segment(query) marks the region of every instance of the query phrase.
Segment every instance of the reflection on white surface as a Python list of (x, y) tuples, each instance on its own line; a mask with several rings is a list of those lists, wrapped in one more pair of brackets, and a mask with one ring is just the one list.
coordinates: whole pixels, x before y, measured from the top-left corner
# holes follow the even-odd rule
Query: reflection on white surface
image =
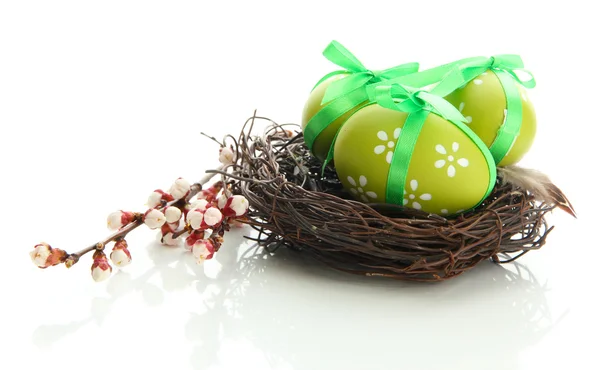
[(180, 250), (152, 244), (146, 249), (153, 266), (136, 278), (123, 271), (112, 277), (106, 286), (107, 298), (93, 297), (89, 315), (63, 324), (42, 325), (33, 331), (32, 340), (38, 348), (49, 348), (67, 336), (77, 336), (77, 331), (93, 322), (100, 326), (114, 314), (113, 307), (120, 299), (132, 294), (140, 294), (147, 307), (160, 307), (172, 292), (181, 291), (188, 295), (198, 295), (200, 304), (189, 308), (181, 338), (190, 344), (189, 363), (192, 369), (233, 368), (245, 364), (251, 368), (308, 369), (348, 368), (353, 369), (375, 368), (400, 361), (406, 368), (417, 369), (431, 356), (442, 357), (449, 369), (480, 369), (483, 362), (487, 368), (509, 369), (518, 368), (520, 351), (535, 345), (569, 312), (551, 312), (546, 299), (546, 289), (527, 268), (517, 263), (502, 266), (486, 263), (459, 278), (440, 284), (409, 283), (349, 275), (327, 269), (283, 248), (271, 256), (242, 238), (245, 231), (235, 231), (216, 257), (216, 262), (198, 266), (192, 258)]
[[(0, 36), (0, 65), (0, 174), (0, 192), (3, 196), (0, 285), (0, 369), (66, 370), (161, 369), (411, 370), (434, 369), (483, 370), (596, 369), (600, 310), (597, 273), (600, 256), (596, 167), (598, 131), (596, 108), (600, 73), (594, 73), (600, 23), (590, 1), (577, 0), (540, 10), (539, 3), (510, 0), (501, 3), (475, 1), (401, 2), (370, 2), (367, 8), (350, 6), (348, 1), (280, 2), (259, 0), (239, 2), (165, 2), (109, 0), (100, 2), (56, 1), (0, 1)], [(535, 102), (538, 130), (534, 145), (521, 165), (546, 172), (572, 200), (580, 219), (551, 215), (553, 230), (547, 245), (516, 263), (500, 266), (485, 262), (466, 274), (439, 284), (408, 283), (349, 275), (329, 270), (285, 249), (267, 256), (242, 239), (242, 229), (229, 236), (214, 260), (198, 267), (189, 254), (152, 243), (147, 229), (128, 236), (134, 263), (102, 283), (95, 284), (89, 275), (89, 257), (67, 271), (61, 266), (38, 272), (26, 253), (40, 240), (72, 252), (103, 238), (106, 215), (118, 209), (143, 211), (147, 194), (181, 176), (193, 180), (217, 164), (216, 147), (200, 136), (201, 130), (215, 136), (237, 133), (254, 110), (279, 122), (298, 122), (308, 93), (319, 78), (337, 68), (321, 56), (322, 50), (333, 38), (345, 44), (369, 68), (379, 69), (416, 60), (426, 68), (468, 56), (519, 53), (539, 83), (529, 96)]]

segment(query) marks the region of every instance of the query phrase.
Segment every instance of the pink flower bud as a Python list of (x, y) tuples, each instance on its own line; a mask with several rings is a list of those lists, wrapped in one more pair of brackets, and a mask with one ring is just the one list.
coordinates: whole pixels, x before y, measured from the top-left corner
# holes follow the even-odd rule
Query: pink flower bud
[(209, 207), (204, 213), (204, 215), (202, 223), (202, 228), (211, 228), (221, 222), (223, 218), (223, 216), (221, 212), (218, 208), (214, 207)]
[(109, 277), (112, 271), (112, 267), (110, 265), (106, 256), (103, 251), (99, 250), (94, 252), (93, 259), (93, 263), (91, 269), (91, 273), (94, 280), (98, 282), (105, 280)]
[(227, 217), (239, 217), (244, 216), (247, 212), (249, 208), (249, 204), (247, 200), (244, 196), (240, 195), (235, 195), (228, 198), (226, 203), (222, 210), (223, 210), (223, 214)]
[(173, 223), (178, 222), (181, 217), (182, 213), (180, 209), (176, 207), (172, 206), (165, 208), (165, 213), (166, 222), (171, 223)]
[(33, 251), (30, 252), (30, 257), (33, 263), (38, 267), (44, 269), (48, 267), (56, 265), (64, 261), (67, 257), (67, 253), (63, 250), (57, 248), (53, 248), (46, 243), (40, 243), (35, 246)]
[(149, 209), (144, 215), (144, 223), (151, 229), (156, 229), (161, 227), (166, 221), (165, 215), (160, 211), (156, 209)]
[(135, 217), (134, 213), (132, 212), (117, 211), (110, 214), (107, 219), (107, 227), (111, 230), (117, 230), (130, 223), (134, 221)]
[(179, 222), (175, 222), (177, 223), (166, 223), (161, 226), (160, 230), (162, 235), (166, 234), (167, 233), (172, 233), (176, 231), (179, 227)]
[(194, 230), (200, 229), (203, 221), (204, 215), (204, 211), (202, 211), (198, 209), (194, 209), (194, 210), (189, 211), (186, 217), (187, 222)]
[(198, 195), (198, 199), (204, 199), (208, 201), (209, 203), (213, 201), (216, 197), (218, 193), (222, 190), (223, 186), (223, 182), (219, 181), (212, 185), (210, 188), (201, 190)]
[(160, 205), (161, 205), (163, 201), (165, 202), (169, 202), (174, 200), (173, 196), (163, 191), (163, 190), (158, 189), (151, 193), (152, 194), (148, 197), (147, 206), (150, 208), (155, 208)]
[(201, 199), (194, 202), (190, 205), (190, 209), (192, 210), (194, 209), (198, 209), (202, 211), (205, 211), (209, 205), (209, 202), (205, 199)]
[(204, 239), (205, 235), (205, 232), (201, 230), (195, 230), (190, 233), (190, 235), (186, 238), (185, 243), (185, 247), (186, 249), (191, 251), (193, 247), (194, 244), (199, 240)]
[(121, 239), (116, 242), (114, 246), (110, 255), (110, 260), (118, 267), (122, 267), (126, 266), (130, 264), (132, 259), (127, 243), (124, 239)]
[(173, 233), (172, 232), (169, 232), (162, 234), (161, 239), (160, 238), (161, 243), (167, 246), (178, 246), (180, 243), (181, 239), (179, 238), (174, 239), (173, 237)]
[(217, 204), (218, 208), (222, 210), (225, 206), (226, 205), (229, 198), (225, 193), (224, 191), (217, 199)]
[(227, 147), (221, 147), (219, 153), (219, 162), (226, 165), (233, 164), (235, 161), (236, 157), (234, 152), (231, 148)]
[(192, 252), (193, 254), (199, 264), (213, 257), (215, 250), (215, 248), (212, 241), (203, 239), (198, 241), (193, 245)]
[(175, 199), (181, 199), (185, 197), (188, 193), (189, 192), (191, 187), (190, 183), (186, 180), (182, 178), (178, 178), (171, 187), (169, 191), (169, 192), (174, 198)]

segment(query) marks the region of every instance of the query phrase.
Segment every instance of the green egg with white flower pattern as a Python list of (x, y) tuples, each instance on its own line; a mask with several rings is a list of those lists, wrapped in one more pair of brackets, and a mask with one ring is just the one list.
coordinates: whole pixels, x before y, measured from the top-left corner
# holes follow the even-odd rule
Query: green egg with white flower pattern
[(446, 216), (456, 214), (475, 207), (489, 195), (496, 180), (495, 165), (490, 153), (481, 140), (473, 134), (469, 135), (456, 125), (433, 113), (428, 114), (410, 157), (404, 189), (387, 189), (388, 177), (396, 147), (408, 114), (372, 104), (362, 108), (352, 115), (341, 128), (335, 142), (334, 153), (335, 167), (339, 178), (345, 189), (357, 200), (369, 203), (390, 203), (386, 197), (388, 190), (399, 198), (404, 206)]
[[(325, 160), (328, 154), (336, 133), (339, 128), (355, 111), (367, 103), (364, 102), (340, 116), (328, 125), (316, 138), (312, 148), (312, 152), (314, 156), (321, 160)], [(337, 74), (320, 83), (310, 94), (306, 102), (303, 110), (301, 124), (304, 133), (308, 123), (318, 112), (330, 103), (322, 104), (321, 103), (327, 89), (332, 83), (348, 76), (348, 74)]]
[[(506, 95), (499, 79), (493, 71), (489, 70), (471, 81), (463, 87), (446, 96), (446, 100), (456, 107), (467, 118), (467, 124), (482, 140), (489, 149), (497, 136), (498, 131), (506, 117)], [(532, 146), (536, 132), (536, 117), (533, 105), (527, 94), (526, 90), (515, 81), (511, 80), (517, 87), (522, 108), (522, 116), (520, 130), (511, 148), (498, 164), (500, 166), (506, 166), (514, 164), (520, 161)]]

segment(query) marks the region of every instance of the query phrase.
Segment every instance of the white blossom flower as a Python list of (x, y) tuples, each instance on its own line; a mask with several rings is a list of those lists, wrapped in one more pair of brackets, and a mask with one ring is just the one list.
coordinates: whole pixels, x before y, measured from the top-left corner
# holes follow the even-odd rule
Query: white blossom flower
[(201, 239), (194, 244), (192, 248), (192, 252), (194, 256), (199, 264), (203, 262), (208, 259), (210, 259), (213, 257), (215, 249), (213, 243), (209, 240)]
[(205, 199), (200, 199), (195, 201), (190, 205), (190, 209), (198, 209), (202, 211), (206, 210), (209, 204), (209, 202)]
[(207, 189), (204, 189), (199, 192), (197, 196), (198, 199), (204, 199), (208, 201), (208, 202), (212, 202), (223, 188), (223, 183), (222, 181), (218, 181), (211, 186)]
[(249, 202), (244, 196), (240, 195), (233, 195), (227, 199), (226, 204), (222, 207), (223, 213), (226, 217), (239, 217), (245, 215), (249, 208)]
[(419, 210), (422, 209), (422, 205), (416, 200), (417, 198), (423, 201), (428, 201), (432, 199), (432, 195), (428, 193), (424, 193), (418, 196), (416, 192), (418, 189), (418, 181), (414, 179), (410, 181), (410, 189), (413, 191), (408, 192), (404, 189), (404, 194), (403, 205), (405, 206), (411, 203), (410, 206), (415, 209)]
[(124, 239), (120, 239), (122, 240), (117, 241), (114, 246), (110, 255), (110, 260), (118, 267), (122, 267), (126, 266), (130, 264), (132, 260), (131, 255), (127, 247), (127, 243)]
[(51, 248), (47, 243), (42, 243), (35, 246), (34, 250), (30, 252), (30, 256), (32, 261), (36, 266), (41, 267), (46, 267), (46, 263), (51, 255)]
[(48, 267), (56, 265), (63, 262), (67, 258), (67, 253), (63, 250), (56, 248), (52, 248), (49, 244), (45, 243), (40, 243), (35, 246), (33, 250), (29, 253), (32, 261), (37, 267), (44, 269)]
[(94, 253), (93, 259), (93, 263), (91, 269), (91, 273), (92, 277), (96, 282), (100, 282), (106, 280), (110, 275), (112, 271), (112, 268), (108, 262), (106, 255), (101, 251), (99, 250)]
[(132, 212), (116, 211), (110, 214), (107, 218), (107, 227), (111, 230), (117, 230), (130, 223), (135, 219), (135, 215)]
[(150, 208), (154, 208), (160, 205), (161, 204), (162, 194), (156, 191), (153, 191), (148, 198), (147, 202), (147, 206)]
[(119, 249), (117, 250), (113, 250), (110, 255), (110, 258), (113, 263), (114, 264), (119, 267), (123, 267), (129, 265), (131, 262), (131, 256), (126, 251)]
[(181, 199), (185, 197), (188, 193), (189, 192), (191, 187), (190, 183), (186, 180), (182, 178), (178, 178), (173, 184), (170, 189), (169, 192), (173, 197), (175, 199)]
[(169, 194), (163, 191), (163, 190), (158, 189), (154, 191), (153, 191), (148, 198), (147, 202), (147, 206), (150, 208), (155, 208), (160, 205), (161, 205), (162, 201), (168, 202), (174, 200), (172, 196)]
[(205, 239), (206, 233), (204, 230), (194, 230), (189, 234), (185, 240), (185, 244), (184, 245), (185, 249), (186, 249), (190, 251), (192, 250), (193, 246), (198, 240)]
[(380, 140), (384, 141), (384, 144), (378, 145), (374, 148), (374, 152), (379, 155), (383, 153), (387, 150), (385, 158), (387, 163), (390, 164), (392, 159), (396, 144), (396, 142), (399, 137), (401, 132), (401, 128), (396, 128), (393, 133), (393, 139), (390, 139), (388, 135), (385, 131), (381, 131), (377, 132), (377, 136)]
[(217, 205), (219, 209), (223, 209), (226, 205), (229, 198), (229, 197), (224, 191), (217, 199)]
[(178, 207), (170, 206), (165, 209), (165, 210), (164, 214), (167, 222), (171, 224), (176, 222), (180, 219), (182, 214), (181, 210)]
[(352, 188), (350, 188), (350, 192), (355, 196), (360, 198), (363, 202), (367, 202), (371, 199), (368, 198), (376, 199), (378, 195), (374, 192), (370, 191), (365, 191), (364, 187), (365, 188), (367, 184), (367, 177), (360, 175), (358, 184), (351, 176), (347, 177), (348, 182), (351, 184)]
[(168, 232), (164, 234), (160, 233), (160, 242), (165, 245), (170, 246), (176, 246), (180, 245), (181, 241), (181, 238), (178, 238), (174, 239), (173, 237), (173, 233), (169, 232)]
[(165, 215), (160, 211), (157, 209), (152, 209), (148, 211), (147, 211), (145, 215), (144, 216), (144, 223), (151, 229), (156, 229), (161, 227), (166, 221)]
[(459, 158), (457, 161), (455, 156), (459, 149), (459, 143), (453, 141), (451, 148), (453, 153), (449, 153), (443, 145), (437, 144), (435, 147), (436, 152), (443, 155), (445, 159), (436, 160), (434, 164), (435, 168), (444, 168), (448, 163), (447, 172), (448, 177), (454, 177), (456, 174), (456, 168), (454, 164), (455, 163), (464, 168), (468, 167), (469, 163), (469, 160), (465, 158)]
[(188, 212), (186, 218), (188, 224), (195, 230), (200, 229), (203, 221), (204, 215), (204, 211), (197, 209), (195, 209)]
[(220, 147), (219, 158), (219, 162), (226, 165), (233, 164), (235, 161), (235, 154), (233, 150), (231, 148), (227, 147), (222, 147), (221, 149)]
[(204, 211), (203, 223), (210, 227), (214, 226), (222, 221), (223, 217), (222, 213), (221, 212), (218, 208), (212, 207), (207, 209), (206, 209), (205, 213)]

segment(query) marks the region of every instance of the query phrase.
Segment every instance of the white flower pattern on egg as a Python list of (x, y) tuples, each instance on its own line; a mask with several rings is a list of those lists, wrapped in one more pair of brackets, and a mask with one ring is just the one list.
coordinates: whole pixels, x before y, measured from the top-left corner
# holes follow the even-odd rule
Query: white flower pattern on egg
[(385, 131), (381, 131), (377, 132), (377, 137), (386, 144), (378, 145), (374, 148), (374, 153), (378, 155), (383, 153), (387, 151), (385, 158), (387, 163), (391, 164), (393, 154), (396, 143), (396, 141), (399, 137), (401, 132), (401, 128), (396, 128), (393, 133), (393, 139), (389, 139), (389, 135)]
[(378, 195), (374, 192), (370, 191), (365, 191), (364, 187), (365, 188), (367, 184), (367, 179), (365, 176), (361, 175), (359, 178), (358, 184), (355, 179), (350, 176), (347, 177), (348, 182), (351, 184), (352, 188), (350, 188), (350, 192), (355, 196), (359, 198), (364, 202), (368, 202), (370, 199), (368, 198), (376, 199)]
[(456, 163), (463, 168), (468, 167), (469, 163), (468, 158), (460, 158), (457, 160), (455, 160), (455, 156), (460, 148), (459, 143), (453, 141), (451, 148), (453, 153), (449, 153), (443, 145), (437, 144), (435, 147), (436, 152), (445, 156), (447, 159), (442, 159), (435, 161), (434, 166), (439, 169), (447, 166), (447, 174), (449, 178), (455, 177), (456, 173), (456, 166), (453, 164)]
[[(422, 207), (420, 203), (417, 200), (418, 181), (414, 179), (410, 181), (410, 187), (411, 191), (407, 192), (405, 188), (404, 193), (403, 205), (405, 206), (411, 203), (412, 208), (420, 210)], [(428, 201), (432, 199), (432, 195), (428, 193), (424, 193), (420, 195), (419, 194), (418, 199), (425, 201)]]
[[(465, 106), (465, 103), (463, 102), (462, 101), (459, 105), (459, 112), (460, 110), (461, 114)], [(467, 122), (467, 124), (471, 124), (472, 122), (472, 117), (470, 116), (465, 116), (465, 118)]]

